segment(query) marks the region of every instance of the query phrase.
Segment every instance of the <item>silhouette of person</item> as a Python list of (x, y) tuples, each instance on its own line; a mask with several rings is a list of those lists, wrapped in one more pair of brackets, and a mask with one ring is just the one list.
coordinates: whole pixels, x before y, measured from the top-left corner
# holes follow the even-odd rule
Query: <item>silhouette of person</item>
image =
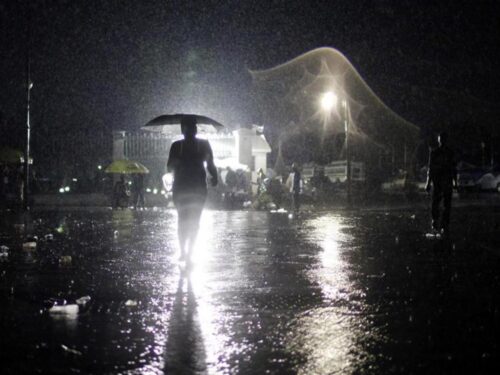
[(302, 191), (302, 180), (300, 170), (297, 164), (293, 162), (292, 167), (292, 171), (289, 176), (287, 182), (290, 192), (292, 196), (292, 205), (294, 213), (298, 213), (300, 206), (300, 195)]
[(225, 178), (225, 184), (227, 188), (227, 192), (225, 198), (226, 198), (226, 202), (232, 209), (232, 207), (235, 202), (235, 196), (237, 189), (238, 177), (236, 173), (232, 168), (228, 166), (227, 168), (227, 172)]
[(128, 203), (128, 198), (126, 185), (124, 176), (120, 174), (120, 180), (115, 183), (113, 191), (113, 207), (117, 208), (120, 207), (126, 207)]
[[(432, 184), (432, 204), (431, 208), (432, 222), (432, 227), (434, 231), (448, 233), (451, 210), (452, 191), (457, 185), (457, 178), (456, 163), (454, 153), (447, 145), (447, 134), (443, 132), (438, 135), (438, 142), (439, 146), (430, 152), (427, 181), (425, 188), (427, 192), (431, 191)], [(440, 204), (443, 200), (443, 210), (440, 221)]]
[(184, 139), (174, 142), (171, 147), (167, 164), (168, 171), (173, 173), (172, 198), (178, 213), (178, 232), (181, 254), (181, 260), (191, 261), (190, 257), (194, 247), (199, 228), (199, 222), (207, 194), (205, 163), (210, 174), (212, 187), (218, 184), (217, 170), (214, 164), (212, 150), (208, 141), (196, 137), (197, 131), (196, 120), (195, 116), (184, 116), (181, 121), (181, 129)]
[(136, 209), (140, 207), (143, 208), (145, 207), (144, 188), (144, 175), (142, 174), (135, 174), (133, 180), (133, 186), (132, 184), (134, 195), (133, 200), (135, 210)]

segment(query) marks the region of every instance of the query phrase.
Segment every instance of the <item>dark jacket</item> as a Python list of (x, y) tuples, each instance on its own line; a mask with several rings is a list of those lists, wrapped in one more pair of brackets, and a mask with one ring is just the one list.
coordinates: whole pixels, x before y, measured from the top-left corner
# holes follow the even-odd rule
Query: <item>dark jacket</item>
[(430, 154), (429, 160), (428, 171), (428, 176), (430, 181), (435, 184), (452, 184), (453, 180), (456, 180), (456, 164), (454, 152), (446, 146), (440, 146), (437, 148), (432, 150)]

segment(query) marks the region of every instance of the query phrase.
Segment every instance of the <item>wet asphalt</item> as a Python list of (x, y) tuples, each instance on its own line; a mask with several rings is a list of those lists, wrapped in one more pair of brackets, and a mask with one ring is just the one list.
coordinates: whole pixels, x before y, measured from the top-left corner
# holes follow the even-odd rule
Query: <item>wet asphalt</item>
[[(173, 374), (489, 374), (500, 371), (500, 210), (493, 207), (474, 208), (462, 207), (454, 209), (450, 238), (426, 238), (428, 212), (423, 208), (354, 210), (307, 211), (295, 218), (279, 212), (205, 210), (192, 267), (187, 270), (178, 260), (175, 211), (170, 209), (149, 209), (145, 211), (98, 209), (35, 210), (29, 216), (3, 211), (0, 221), (0, 245), (8, 246), (7, 255), (0, 256), (0, 366), (2, 374), (40, 373)], [(22, 249), (28, 235), (37, 235), (36, 249)], [(75, 306), (77, 299), (89, 295), (90, 301)]]

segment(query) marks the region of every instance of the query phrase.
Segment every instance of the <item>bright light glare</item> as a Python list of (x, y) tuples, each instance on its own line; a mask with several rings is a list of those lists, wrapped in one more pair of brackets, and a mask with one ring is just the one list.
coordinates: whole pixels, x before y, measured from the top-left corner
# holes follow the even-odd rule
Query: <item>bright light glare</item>
[(64, 188), (60, 188), (59, 191), (59, 193), (64, 193), (65, 189), (64, 191)]
[(320, 104), (321, 102), (321, 108), (326, 111), (329, 111), (333, 109), (337, 104), (337, 100), (338, 100), (337, 96), (332, 92), (331, 91), (324, 93), (321, 97)]
[(101, 167), (103, 166), (99, 165), (97, 166), (98, 170), (101, 170), (103, 168)]
[(68, 186), (67, 186), (64, 188), (65, 192), (69, 192), (70, 191), (70, 187)]

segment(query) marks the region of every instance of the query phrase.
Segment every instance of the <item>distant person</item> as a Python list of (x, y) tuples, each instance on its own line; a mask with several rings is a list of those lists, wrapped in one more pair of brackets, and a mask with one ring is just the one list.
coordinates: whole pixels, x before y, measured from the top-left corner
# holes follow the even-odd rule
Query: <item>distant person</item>
[(10, 171), (8, 167), (9, 166), (4, 166), (2, 170), (1, 176), (0, 197), (2, 198), (2, 202), (4, 202), (10, 192), (10, 179), (11, 179), (10, 175)]
[(300, 169), (296, 163), (292, 163), (292, 171), (289, 176), (287, 181), (287, 185), (291, 194), (292, 200), (292, 206), (294, 213), (298, 213), (300, 206), (300, 195), (302, 192), (302, 181)]
[(178, 232), (181, 254), (181, 260), (186, 260), (189, 265), (191, 261), (191, 254), (193, 250), (198, 232), (200, 219), (206, 198), (207, 192), (205, 164), (211, 176), (211, 186), (216, 186), (218, 182), (217, 170), (214, 164), (211, 146), (207, 140), (196, 138), (197, 131), (196, 120), (195, 116), (184, 116), (181, 122), (181, 129), (184, 139), (174, 142), (171, 147), (167, 165), (168, 172), (173, 172), (173, 184), (172, 188), (173, 200), (178, 213)]
[(224, 182), (226, 186), (227, 192), (226, 190), (225, 197), (226, 203), (232, 208), (233, 204), (234, 205), (237, 188), (238, 178), (236, 173), (232, 168), (228, 166), (227, 169)]
[(144, 189), (144, 174), (143, 174), (138, 173), (134, 175), (132, 186), (133, 190), (133, 197), (134, 209), (140, 208), (144, 208), (145, 206)]
[(128, 197), (127, 190), (125, 182), (125, 179), (123, 175), (120, 175), (120, 180), (115, 183), (113, 191), (113, 207), (115, 208), (122, 207), (126, 207), (128, 204)]
[[(425, 190), (430, 193), (432, 185), (432, 205), (431, 209), (432, 219), (432, 229), (436, 232), (443, 232), (443, 234), (447, 234), (449, 230), (449, 226), (450, 218), (452, 193), (453, 187), (457, 187), (457, 175), (455, 158), (454, 153), (447, 145), (447, 134), (443, 132), (438, 135), (438, 142), (439, 146), (430, 152), (427, 180)], [(444, 208), (441, 216), (440, 214), (440, 204), (442, 200)]]
[(280, 209), (283, 201), (284, 195), (284, 188), (282, 178), (281, 176), (276, 176), (278, 177), (270, 178), (267, 187), (267, 192), (270, 196), (272, 201), (275, 205), (276, 209)]
[(258, 196), (265, 191), (265, 187), (264, 182), (267, 177), (262, 168), (259, 168), (258, 172), (257, 170), (257, 178), (256, 182), (257, 186), (257, 196)]

